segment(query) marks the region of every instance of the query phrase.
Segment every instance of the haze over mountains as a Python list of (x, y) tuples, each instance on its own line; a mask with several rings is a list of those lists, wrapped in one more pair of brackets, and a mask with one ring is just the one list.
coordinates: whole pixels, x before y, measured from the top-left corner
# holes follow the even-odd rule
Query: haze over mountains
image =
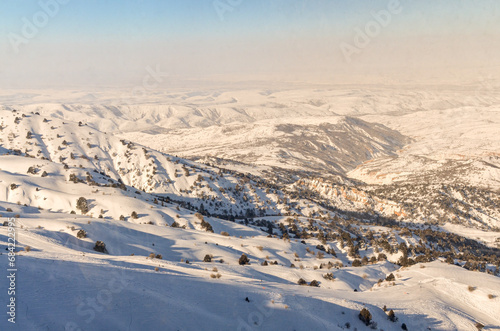
[(336, 331), (452, 331), (500, 330), (500, 3), (496, 0), (397, 1), (217, 0), (177, 1), (111, 0), (103, 1), (33, 0), (29, 1), (0, 1), (0, 265), (4, 271), (0, 285), (0, 300), (4, 308), (0, 331), (62, 330), (67, 331), (231, 330)]

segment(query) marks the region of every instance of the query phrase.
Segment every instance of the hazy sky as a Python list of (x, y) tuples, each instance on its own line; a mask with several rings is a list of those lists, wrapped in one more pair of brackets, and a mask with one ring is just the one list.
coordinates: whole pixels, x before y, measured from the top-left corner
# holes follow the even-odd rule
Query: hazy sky
[[(277, 80), (321, 82), (405, 81), (424, 79), (440, 81), (447, 80), (464, 80), (500, 72), (500, 0), (483, 0), (356, 1), (300, 0), (189, 0), (165, 1), (93, 0), (0, 0), (0, 88), (135, 86), (149, 74), (147, 68), (161, 71), (162, 81), (185, 79), (222, 80)], [(373, 13), (379, 13), (378, 22)]]

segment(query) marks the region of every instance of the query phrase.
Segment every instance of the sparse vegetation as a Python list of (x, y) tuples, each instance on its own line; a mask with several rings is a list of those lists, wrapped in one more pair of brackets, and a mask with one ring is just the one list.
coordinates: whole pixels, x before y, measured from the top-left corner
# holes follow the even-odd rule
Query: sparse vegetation
[(202, 219), (201, 223), (201, 227), (206, 231), (208, 232), (212, 232), (212, 233), (214, 232), (212, 226), (207, 222)]
[(323, 275), (323, 278), (327, 280), (334, 281), (335, 279), (334, 275), (332, 274), (334, 273), (327, 273)]
[(370, 324), (372, 317), (372, 316), (368, 309), (364, 308), (360, 311), (360, 312), (358, 316), (360, 320), (364, 323), (365, 323), (366, 326), (370, 325)]
[(248, 255), (242, 254), (240, 258), (239, 259), (239, 264), (241, 265), (245, 265), (249, 264), (250, 261), (248, 257), (246, 256)]
[(79, 197), (76, 204), (76, 208), (81, 211), (82, 214), (86, 214), (89, 210), (87, 199), (83, 197)]
[(106, 248), (106, 246), (104, 242), (100, 241), (96, 241), (96, 242), (93, 249), (98, 252), (105, 253), (107, 254), (108, 252)]
[(397, 317), (395, 315), (394, 311), (391, 309), (388, 314), (388, 319), (393, 322), (396, 322), (397, 321)]
[(297, 282), (298, 285), (307, 285), (307, 282), (302, 278), (300, 278)]
[(319, 287), (319, 282), (315, 280), (312, 280), (309, 285), (310, 286), (315, 287)]
[(394, 281), (395, 281), (395, 277), (393, 273), (392, 273), (388, 275), (385, 280), (389, 282)]

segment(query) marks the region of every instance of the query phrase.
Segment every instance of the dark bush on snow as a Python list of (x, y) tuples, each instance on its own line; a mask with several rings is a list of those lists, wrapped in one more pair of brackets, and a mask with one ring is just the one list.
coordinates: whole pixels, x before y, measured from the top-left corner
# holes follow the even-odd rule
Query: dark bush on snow
[(360, 311), (360, 312), (358, 316), (360, 320), (368, 326), (370, 324), (372, 317), (372, 316), (368, 309), (364, 308)]
[(248, 257), (244, 254), (243, 253), (239, 259), (239, 264), (241, 265), (245, 265), (249, 264), (250, 260), (249, 261)]
[(318, 287), (319, 287), (319, 282), (315, 280), (314, 280), (310, 282), (309, 286)]
[(96, 241), (95, 245), (93, 249), (98, 252), (105, 253), (107, 254), (108, 252), (106, 248), (106, 246), (104, 242), (100, 241)]

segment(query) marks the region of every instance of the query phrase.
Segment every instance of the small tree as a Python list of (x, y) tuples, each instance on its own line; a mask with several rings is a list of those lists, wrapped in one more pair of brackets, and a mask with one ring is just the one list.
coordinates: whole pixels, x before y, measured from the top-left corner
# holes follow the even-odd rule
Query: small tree
[(131, 218), (133, 219), (137, 219), (138, 217), (138, 215), (136, 211), (133, 211), (131, 214)]
[(210, 223), (209, 223), (202, 219), (201, 222), (201, 227), (206, 230), (205, 231), (213, 233), (214, 231)]
[(239, 259), (239, 264), (241, 265), (245, 265), (249, 264), (250, 260), (249, 261), (248, 257), (244, 254), (243, 253)]
[(78, 198), (76, 208), (80, 210), (82, 214), (86, 214), (88, 211), (89, 210), (88, 205), (87, 199), (83, 197), (79, 197), (81, 198)]
[(71, 181), (75, 183), (78, 183), (79, 181), (78, 177), (74, 174), (70, 174), (69, 177), (69, 181)]
[(319, 282), (315, 280), (314, 280), (310, 282), (309, 286), (318, 287), (319, 287)]
[(307, 285), (307, 282), (302, 278), (300, 278), (297, 283), (299, 285), (304, 286), (302, 285)]
[(208, 254), (206, 254), (203, 261), (206, 262), (212, 262), (212, 257)]
[(386, 254), (382, 253), (380, 253), (377, 258), (378, 261), (382, 261), (387, 260), (387, 258)]
[(392, 273), (386, 277), (386, 281), (394, 281), (395, 279), (395, 277), (393, 273)]
[(108, 253), (105, 243), (101, 241), (96, 241), (95, 245), (93, 249), (98, 252), (104, 253)]
[(81, 231), (80, 229), (77, 233), (77, 238), (86, 238), (87, 236), (86, 230), (85, 232), (82, 228)]
[(397, 321), (397, 317), (395, 315), (394, 311), (391, 309), (388, 314), (388, 319), (393, 322), (396, 322)]
[(368, 309), (364, 308), (360, 311), (360, 312), (358, 316), (361, 321), (365, 323), (367, 326), (370, 324), (372, 317), (372, 316)]
[(360, 267), (362, 265), (360, 260), (359, 259), (355, 259), (354, 261), (353, 259), (352, 266), (355, 267)]

